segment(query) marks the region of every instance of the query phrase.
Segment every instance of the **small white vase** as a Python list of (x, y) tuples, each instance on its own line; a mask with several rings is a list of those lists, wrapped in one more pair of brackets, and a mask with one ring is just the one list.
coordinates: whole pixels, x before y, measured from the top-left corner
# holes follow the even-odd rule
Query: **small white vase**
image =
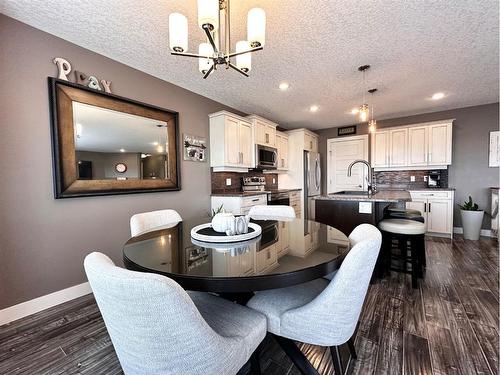
[(484, 211), (477, 211), (461, 210), (461, 215), (463, 230), (463, 235), (465, 239), (474, 240), (479, 240), (481, 228), (484, 215)]
[(229, 213), (218, 213), (213, 217), (211, 222), (212, 226), (213, 229), (217, 232), (224, 233), (229, 230), (233, 230), (235, 218), (233, 214)]

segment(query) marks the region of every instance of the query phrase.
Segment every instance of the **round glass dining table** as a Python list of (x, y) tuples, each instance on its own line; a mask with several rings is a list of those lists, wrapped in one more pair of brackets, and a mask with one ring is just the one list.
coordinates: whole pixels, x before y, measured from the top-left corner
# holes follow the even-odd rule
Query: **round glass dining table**
[(123, 247), (123, 259), (125, 267), (131, 270), (161, 274), (171, 278), (187, 290), (223, 293), (247, 293), (256, 291), (290, 286), (320, 278), (338, 269), (343, 259), (350, 249), (349, 241), (346, 235), (335, 228), (317, 222), (301, 219), (285, 220), (251, 220), (261, 226), (262, 232), (258, 237), (244, 242), (222, 243), (209, 243), (197, 241), (191, 237), (191, 229), (198, 225), (210, 222), (210, 217), (184, 220), (169, 228), (164, 227), (129, 239)]

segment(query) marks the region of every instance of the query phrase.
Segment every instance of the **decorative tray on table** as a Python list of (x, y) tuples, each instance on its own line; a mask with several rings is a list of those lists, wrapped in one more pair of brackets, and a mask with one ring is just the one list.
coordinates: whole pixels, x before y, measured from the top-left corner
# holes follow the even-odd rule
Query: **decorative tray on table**
[(191, 233), (191, 237), (196, 240), (205, 242), (220, 243), (239, 242), (248, 240), (256, 237), (260, 235), (262, 230), (258, 224), (252, 223), (248, 223), (248, 232), (243, 234), (232, 235), (228, 235), (222, 232), (218, 232), (213, 229), (211, 223), (205, 223), (192, 228)]

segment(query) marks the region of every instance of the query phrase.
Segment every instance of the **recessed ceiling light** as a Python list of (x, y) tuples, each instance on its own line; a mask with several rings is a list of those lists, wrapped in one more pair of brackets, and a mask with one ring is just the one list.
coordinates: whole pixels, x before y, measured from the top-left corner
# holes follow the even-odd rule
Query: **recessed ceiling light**
[(311, 105), (313, 106), (310, 106), (309, 110), (312, 112), (317, 112), (319, 110), (319, 106), (315, 105)]
[(287, 82), (283, 82), (279, 84), (279, 89), (283, 91), (285, 91), (289, 88), (289, 84)]
[(119, 151), (123, 153), (127, 150), (124, 149), (122, 147)]
[(444, 98), (445, 96), (445, 94), (441, 92), (439, 92), (432, 95), (432, 100), (439, 100)]
[(350, 113), (353, 115), (355, 115), (359, 113), (359, 108), (353, 108)]

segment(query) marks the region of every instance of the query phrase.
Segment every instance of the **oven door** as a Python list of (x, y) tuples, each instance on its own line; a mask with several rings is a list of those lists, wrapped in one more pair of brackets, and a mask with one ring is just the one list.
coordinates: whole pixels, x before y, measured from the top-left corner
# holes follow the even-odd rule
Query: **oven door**
[(256, 221), (262, 228), (260, 244), (258, 251), (262, 250), (270, 246), (278, 241), (279, 237), (279, 222), (272, 220), (268, 221)]
[(275, 148), (259, 145), (256, 146), (257, 164), (257, 168), (264, 169), (277, 169), (277, 149)]

